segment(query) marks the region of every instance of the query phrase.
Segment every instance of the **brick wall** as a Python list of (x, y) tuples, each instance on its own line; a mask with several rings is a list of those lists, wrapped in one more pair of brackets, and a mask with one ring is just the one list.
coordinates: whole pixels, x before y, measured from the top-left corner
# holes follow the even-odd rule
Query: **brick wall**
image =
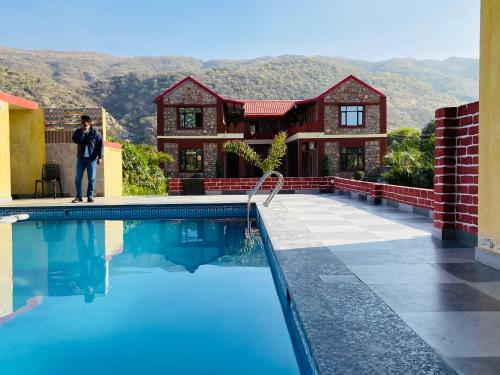
[(181, 194), (182, 190), (182, 186), (181, 179), (179, 178), (169, 178), (168, 181), (168, 189), (169, 195), (177, 195)]
[(475, 102), (457, 107), (440, 108), (436, 112), (436, 140), (435, 163), (435, 210), (434, 227), (442, 232), (443, 237), (450, 237), (457, 231), (477, 235), (478, 215), (478, 189), (479, 127), (479, 103)]
[(434, 210), (434, 191), (431, 189), (425, 189), (392, 185), (381, 184), (382, 192), (382, 198), (402, 203), (416, 207), (425, 208), (425, 209)]
[[(233, 192), (238, 191), (245, 192), (254, 188), (259, 179), (257, 178), (205, 178), (204, 181), (205, 190), (210, 191)], [(282, 190), (288, 191), (315, 190), (328, 191), (331, 187), (330, 180), (332, 179), (328, 177), (285, 177), (284, 184)], [(277, 178), (268, 178), (261, 186), (260, 190), (272, 190), (277, 184)]]
[(381, 199), (381, 193), (380, 184), (375, 183), (344, 178), (338, 177), (334, 177), (334, 190), (339, 191), (359, 192), (364, 193), (375, 199)]
[(416, 207), (432, 210), (434, 209), (434, 193), (432, 189), (424, 189), (409, 187), (377, 183), (334, 177), (334, 191), (347, 191), (352, 192), (365, 193), (376, 201), (380, 201), (384, 199), (390, 200)]

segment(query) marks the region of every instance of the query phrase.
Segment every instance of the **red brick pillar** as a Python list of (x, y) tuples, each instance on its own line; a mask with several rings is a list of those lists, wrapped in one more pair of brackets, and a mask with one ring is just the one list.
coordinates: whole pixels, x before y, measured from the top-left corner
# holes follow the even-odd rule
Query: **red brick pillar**
[(434, 227), (433, 235), (444, 240), (456, 239), (474, 246), (477, 242), (478, 176), (478, 151), (479, 141), (478, 137), (479, 123), (479, 103), (475, 102), (458, 107), (444, 108), (436, 110), (435, 166), (434, 189), (435, 202), (434, 207)]
[(434, 211), (434, 236), (444, 240), (454, 239), (455, 217), (455, 194), (456, 144), (456, 133), (458, 124), (456, 107), (436, 109), (435, 118), (435, 159), (434, 194), (435, 198)]

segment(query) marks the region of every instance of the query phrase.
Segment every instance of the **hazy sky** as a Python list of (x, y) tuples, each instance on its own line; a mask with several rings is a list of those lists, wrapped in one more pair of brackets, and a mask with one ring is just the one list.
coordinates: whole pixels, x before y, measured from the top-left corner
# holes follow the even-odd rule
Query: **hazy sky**
[(20, 2), (9, 1), (2, 5), (2, 19), (0, 35), (0, 45), (26, 49), (83, 50), (127, 56), (176, 54), (192, 56), (204, 59), (223, 58), (245, 58), (288, 54), (340, 56), (373, 60), (387, 59), (392, 57), (445, 58), (450, 56), (479, 57), (479, 16), (480, 0), (258, 0), (87, 0), (83, 1), (63, 0), (24, 0)]

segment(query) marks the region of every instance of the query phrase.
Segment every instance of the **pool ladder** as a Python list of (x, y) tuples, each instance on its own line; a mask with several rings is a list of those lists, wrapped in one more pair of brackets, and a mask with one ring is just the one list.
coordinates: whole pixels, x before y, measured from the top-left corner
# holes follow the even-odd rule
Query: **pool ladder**
[(249, 192), (248, 196), (247, 207), (247, 228), (249, 236), (252, 236), (250, 221), (250, 216), (251, 200), (253, 196), (264, 182), (269, 176), (274, 175), (278, 178), (278, 182), (276, 186), (269, 195), (263, 204), (266, 207), (268, 207), (275, 195), (280, 191), (283, 186), (284, 182), (284, 178), (282, 174), (276, 171), (268, 171), (262, 176), (253, 189)]

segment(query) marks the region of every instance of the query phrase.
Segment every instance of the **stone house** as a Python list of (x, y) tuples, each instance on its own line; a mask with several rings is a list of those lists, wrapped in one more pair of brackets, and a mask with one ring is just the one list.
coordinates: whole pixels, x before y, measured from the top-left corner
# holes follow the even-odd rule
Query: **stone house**
[(175, 162), (166, 166), (168, 175), (176, 177), (191, 177), (196, 174), (215, 178), (217, 159), (224, 177), (256, 177), (261, 172), (233, 154), (224, 154), (222, 150), (223, 143), (228, 140), (240, 140), (251, 145), (258, 153), (265, 155), (276, 133), (282, 130), (287, 130), (287, 154), (280, 170), (287, 177), (316, 177), (325, 175), (325, 158), (328, 163), (328, 174), (349, 177), (360, 169), (370, 176), (378, 174), (385, 154), (387, 133), (386, 96), (382, 93), (354, 76), (350, 75), (316, 97), (303, 100), (233, 100), (221, 96), (191, 77), (186, 77), (158, 96), (155, 101), (157, 106), (157, 148), (174, 156)]

